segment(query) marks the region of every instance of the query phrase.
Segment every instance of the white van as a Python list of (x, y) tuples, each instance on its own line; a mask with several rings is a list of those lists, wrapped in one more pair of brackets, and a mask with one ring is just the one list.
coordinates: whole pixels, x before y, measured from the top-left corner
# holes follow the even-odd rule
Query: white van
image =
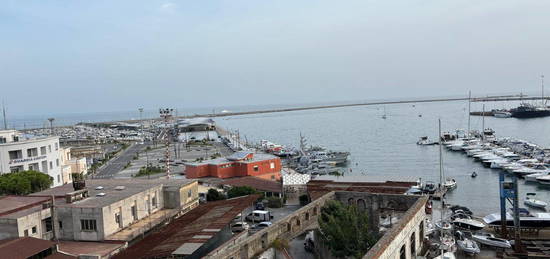
[(254, 210), (246, 216), (246, 220), (249, 221), (259, 222), (270, 221), (273, 217), (270, 213), (269, 211), (259, 210)]

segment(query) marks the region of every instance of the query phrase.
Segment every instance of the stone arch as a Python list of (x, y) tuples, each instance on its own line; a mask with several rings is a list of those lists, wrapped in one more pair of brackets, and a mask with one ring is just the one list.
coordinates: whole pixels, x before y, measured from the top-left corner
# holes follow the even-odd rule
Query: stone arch
[(348, 205), (354, 205), (355, 202), (353, 198), (349, 198), (348, 201)]
[(310, 216), (309, 211), (305, 213), (305, 220), (308, 221), (310, 220)]
[(318, 207), (316, 205), (313, 209), (313, 215), (317, 215), (318, 211)]
[(292, 222), (290, 222), (286, 224), (287, 226), (287, 232), (290, 232), (292, 230), (291, 223)]
[(364, 211), (366, 208), (366, 203), (364, 199), (358, 199), (357, 202), (357, 206), (359, 210)]

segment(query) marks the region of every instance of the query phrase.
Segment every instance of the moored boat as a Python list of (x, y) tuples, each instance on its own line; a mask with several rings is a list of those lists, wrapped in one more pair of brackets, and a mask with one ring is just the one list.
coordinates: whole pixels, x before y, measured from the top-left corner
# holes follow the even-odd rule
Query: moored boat
[(496, 247), (501, 248), (511, 248), (511, 245), (509, 241), (505, 239), (500, 238), (496, 238), (493, 234), (487, 233), (478, 233), (472, 235), (472, 239), (484, 245)]

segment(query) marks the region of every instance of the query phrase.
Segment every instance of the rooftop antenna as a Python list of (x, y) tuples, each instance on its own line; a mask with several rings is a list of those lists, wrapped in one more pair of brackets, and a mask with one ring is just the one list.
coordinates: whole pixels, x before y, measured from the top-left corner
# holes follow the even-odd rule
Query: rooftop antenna
[(54, 136), (52, 135), (54, 135), (53, 122), (55, 119), (56, 118), (48, 118), (47, 120), (49, 121), (50, 125), (50, 135)]
[(4, 101), (2, 101), (3, 113), (3, 119), (4, 129), (7, 130), (7, 124), (6, 111)]

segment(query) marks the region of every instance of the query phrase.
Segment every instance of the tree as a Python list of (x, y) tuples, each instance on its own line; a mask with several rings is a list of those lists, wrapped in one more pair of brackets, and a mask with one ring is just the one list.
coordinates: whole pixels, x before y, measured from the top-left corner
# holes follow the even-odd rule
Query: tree
[(345, 205), (338, 201), (329, 201), (321, 208), (321, 214), (318, 221), (324, 242), (329, 248), (333, 256), (338, 257), (347, 257), (362, 258), (365, 253), (376, 243), (376, 239), (369, 233), (368, 222), (368, 217), (365, 211), (361, 211), (355, 206), (351, 206)]
[(228, 198), (232, 198), (249, 195), (258, 193), (255, 189), (249, 186), (237, 186), (230, 188), (228, 192), (227, 193)]
[(15, 195), (25, 195), (30, 193), (37, 192), (41, 191), (50, 187), (53, 181), (52, 181), (51, 177), (46, 174), (40, 172), (32, 171), (23, 171), (19, 172), (0, 175), (0, 194)]
[(221, 193), (215, 189), (211, 188), (213, 189), (209, 189), (206, 196), (207, 200), (207, 201), (211, 201), (224, 200), (226, 199), (225, 195), (222, 193)]

